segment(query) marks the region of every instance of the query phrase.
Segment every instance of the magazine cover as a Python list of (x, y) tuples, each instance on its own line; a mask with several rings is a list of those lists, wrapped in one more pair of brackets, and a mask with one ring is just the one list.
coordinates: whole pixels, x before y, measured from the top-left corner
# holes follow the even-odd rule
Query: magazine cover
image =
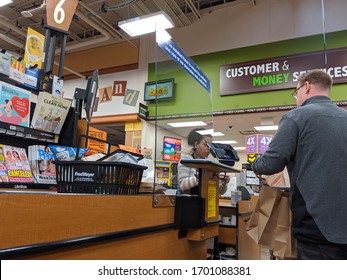
[(24, 60), (28, 66), (28, 64), (34, 66), (32, 65), (38, 64), (37, 68), (41, 69), (42, 65), (44, 46), (45, 36), (41, 34), (33, 29), (29, 27), (27, 30), (27, 36), (25, 48)]
[(26, 67), (25, 69), (24, 82), (23, 82), (25, 86), (29, 87), (33, 89), (37, 90), (38, 86), (39, 73), (39, 69), (38, 68), (34, 68)]
[(0, 81), (0, 121), (16, 125), (27, 127), (29, 126), (30, 106), (31, 96), (31, 92), (15, 86)]
[(47, 92), (40, 92), (38, 98), (38, 99), (33, 116), (32, 123), (32, 127), (36, 129), (53, 133), (59, 134), (61, 130), (68, 113), (71, 105), (71, 101), (58, 96), (54, 96)]
[(42, 78), (40, 80), (40, 87), (39, 89), (46, 92), (51, 93), (52, 93), (53, 79), (54, 74), (44, 74)]
[(63, 79), (58, 77), (54, 75), (53, 78), (52, 89), (52, 93), (53, 95), (63, 97), (63, 81), (64, 83)]
[(3, 145), (3, 150), (7, 169), (9, 180), (9, 182), (18, 183), (32, 183), (33, 181), (32, 173), (30, 167), (25, 148), (21, 148), (7, 145)]
[(3, 75), (9, 76), (10, 74), (11, 60), (11, 56), (8, 52), (2, 53), (4, 52), (0, 52), (0, 73), (5, 74)]
[(32, 172), (37, 183), (56, 184), (56, 171), (55, 166), (53, 163), (53, 154), (48, 146), (40, 145), (32, 145), (34, 146), (29, 146), (28, 151), (29, 161)]
[(7, 182), (9, 181), (7, 171), (5, 160), (3, 148), (3, 146), (4, 145), (0, 144), (0, 182)]
[(9, 76), (11, 79), (20, 83), (22, 83), (24, 82), (24, 78), (25, 66), (26, 66), (25, 62), (17, 57), (13, 56), (11, 56), (11, 64)]

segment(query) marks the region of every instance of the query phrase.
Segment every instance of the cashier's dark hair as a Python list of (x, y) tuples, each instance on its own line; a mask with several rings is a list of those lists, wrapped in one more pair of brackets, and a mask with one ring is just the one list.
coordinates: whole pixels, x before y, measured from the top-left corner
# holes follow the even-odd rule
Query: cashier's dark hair
[(195, 143), (200, 143), (203, 139), (205, 137), (212, 137), (212, 134), (202, 135), (196, 131), (206, 130), (203, 128), (194, 128), (188, 135), (187, 142), (189, 146), (194, 146)]

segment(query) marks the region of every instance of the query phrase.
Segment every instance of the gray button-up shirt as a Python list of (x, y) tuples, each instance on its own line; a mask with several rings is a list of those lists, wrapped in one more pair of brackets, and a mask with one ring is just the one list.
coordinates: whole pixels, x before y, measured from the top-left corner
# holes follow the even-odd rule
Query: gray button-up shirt
[[(301, 107), (291, 110), (283, 116), (279, 124), (279, 128), (267, 151), (253, 163), (253, 168), (257, 173), (270, 175), (281, 171), (287, 166), (292, 188), (296, 185), (305, 201), (308, 213), (312, 216), (319, 229), (327, 240), (334, 243), (347, 244), (347, 111), (335, 105), (327, 96), (315, 96), (305, 101)], [(296, 213), (296, 209), (292, 209), (294, 220)]]

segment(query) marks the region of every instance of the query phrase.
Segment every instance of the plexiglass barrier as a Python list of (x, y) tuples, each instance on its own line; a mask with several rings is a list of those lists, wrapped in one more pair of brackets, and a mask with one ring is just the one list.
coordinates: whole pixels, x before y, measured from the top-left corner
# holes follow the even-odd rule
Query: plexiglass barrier
[[(187, 140), (187, 136), (191, 130), (200, 127), (207, 129), (213, 129), (212, 114), (212, 86), (209, 85), (208, 72), (204, 74), (204, 68), (200, 66), (198, 61), (193, 61), (175, 39), (176, 38), (172, 38), (167, 41), (161, 41), (157, 36), (154, 51), (155, 62), (149, 65), (148, 78), (148, 82), (145, 87), (145, 97), (149, 113), (149, 117), (146, 123), (148, 131), (153, 131), (154, 146), (153, 157), (153, 205), (157, 207), (168, 206), (173, 206), (175, 203), (176, 191), (179, 186), (177, 170), (177, 166), (181, 158), (191, 156), (193, 147), (188, 145)], [(187, 124), (187, 122), (200, 122), (193, 124)], [(148, 133), (146, 137), (152, 137)]]

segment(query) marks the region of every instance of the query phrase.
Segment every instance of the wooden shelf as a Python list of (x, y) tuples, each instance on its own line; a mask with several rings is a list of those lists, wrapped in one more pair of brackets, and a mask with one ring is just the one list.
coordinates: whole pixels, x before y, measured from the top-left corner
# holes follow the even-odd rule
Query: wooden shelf
[(230, 200), (226, 199), (220, 199), (219, 206), (219, 213), (225, 216), (230, 217), (233, 215), (237, 217), (236, 221), (236, 225), (231, 225), (219, 224), (219, 232), (218, 241), (221, 246), (235, 246), (236, 252), (236, 259), (244, 260), (253, 259), (260, 259), (260, 248), (248, 235), (246, 231), (247, 222), (252, 213), (258, 197), (253, 197), (252, 195), (251, 200), (245, 200), (238, 202), (236, 206), (230, 205)]

